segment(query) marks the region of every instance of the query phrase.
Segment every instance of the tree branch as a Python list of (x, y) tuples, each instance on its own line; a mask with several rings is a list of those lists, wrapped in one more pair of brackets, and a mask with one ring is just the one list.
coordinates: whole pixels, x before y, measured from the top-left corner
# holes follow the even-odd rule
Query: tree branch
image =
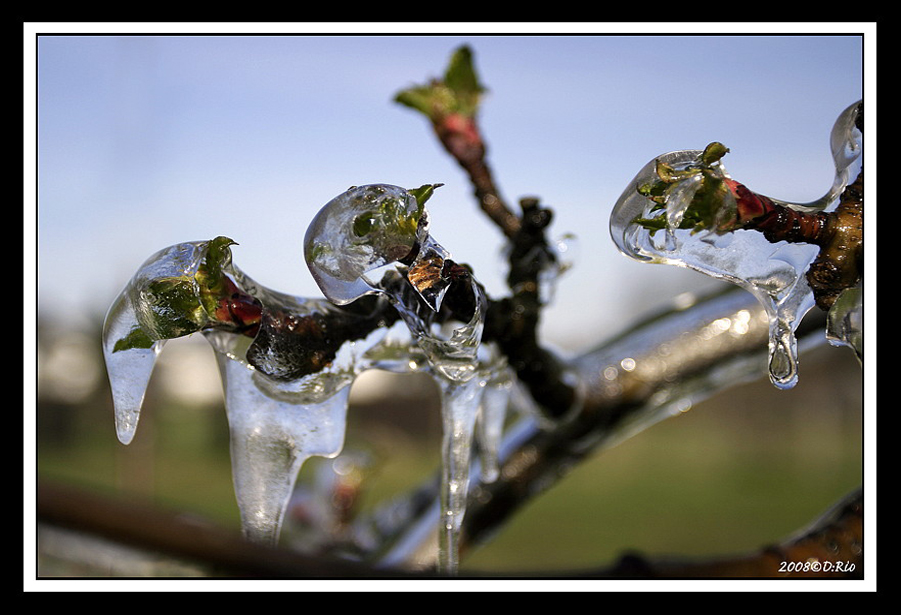
[[(577, 378), (582, 399), (578, 412), (564, 420), (548, 424), (536, 418), (526, 418), (507, 431), (501, 448), (500, 475), (493, 483), (477, 482), (472, 485), (462, 530), (461, 551), (493, 535), (519, 508), (560, 480), (560, 468), (569, 467), (681, 411), (686, 400), (696, 403), (733, 385), (763, 377), (767, 369), (768, 317), (754, 296), (738, 288), (729, 288), (726, 292), (702, 299), (688, 309), (676, 309), (648, 319), (619, 337), (565, 364)], [(411, 551), (409, 537), (423, 533), (422, 528), (435, 525), (434, 511), (421, 504), (408, 509), (409, 516), (395, 515), (395, 524), (382, 525), (383, 539), (405, 553), (389, 551), (386, 558), (393, 562), (402, 561)], [(823, 343), (823, 313), (811, 313), (796, 332), (801, 343)], [(414, 491), (410, 498), (421, 503), (437, 495), (431, 483)]]
[(38, 522), (127, 545), (152, 554), (162, 554), (201, 566), (212, 576), (251, 578), (427, 578), (430, 574), (398, 570), (376, 570), (360, 564), (343, 560), (307, 556), (290, 551), (248, 542), (237, 533), (228, 531), (206, 522), (161, 510), (140, 501), (107, 497), (66, 486), (43, 482), (37, 488), (37, 518)]

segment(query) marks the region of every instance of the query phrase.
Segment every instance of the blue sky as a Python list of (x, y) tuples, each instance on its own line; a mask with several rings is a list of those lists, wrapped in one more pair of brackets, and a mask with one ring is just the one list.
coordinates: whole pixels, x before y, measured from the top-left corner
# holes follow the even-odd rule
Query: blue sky
[(612, 334), (639, 310), (707, 281), (697, 273), (635, 263), (617, 253), (607, 233), (611, 207), (636, 172), (653, 157), (671, 150), (700, 148), (717, 139), (732, 149), (724, 162), (733, 176), (758, 192), (801, 203), (822, 196), (833, 180), (828, 134), (839, 112), (863, 96), (863, 41), (860, 28), (827, 23), (832, 33), (792, 23), (788, 32), (755, 33), (728, 25), (713, 31), (743, 33), (655, 36), (651, 25), (632, 34), (469, 34), (397, 36), (403, 27), (379, 27), (386, 35), (191, 35), (167, 34), (106, 35), (36, 25), (35, 61), (32, 78), (36, 86), (36, 198), (33, 207), (26, 199), (26, 223), (33, 212), (39, 309), (52, 313), (80, 310), (103, 312), (146, 257), (173, 243), (228, 235), (240, 244), (232, 249), (236, 265), (263, 284), (299, 296), (320, 296), (302, 258), (302, 239), (309, 221), (323, 204), (352, 185), (381, 182), (410, 187), (437, 182), (445, 183), (429, 203), (433, 236), (460, 261), (471, 263), (491, 293), (504, 292), (499, 233), (476, 210), (465, 176), (437, 145), (423, 118), (391, 101), (397, 90), (441, 74), (453, 50), (464, 43), (473, 47), (477, 69), (488, 89), (480, 118), (489, 149), (489, 162), (508, 201), (535, 194), (556, 211), (552, 235), (578, 235), (576, 268), (560, 281), (556, 303), (544, 326), (560, 345), (578, 347), (586, 337), (571, 327), (574, 310), (597, 336)]

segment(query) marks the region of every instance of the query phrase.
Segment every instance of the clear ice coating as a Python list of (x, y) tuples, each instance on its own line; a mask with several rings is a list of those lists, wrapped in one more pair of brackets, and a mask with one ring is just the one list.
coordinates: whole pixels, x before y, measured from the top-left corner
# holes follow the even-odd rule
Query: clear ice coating
[(110, 379), (111, 390), (113, 398), (115, 425), (118, 439), (124, 444), (129, 444), (134, 437), (147, 387), (158, 356), (166, 340), (152, 341), (148, 347), (135, 347), (119, 350), (114, 348), (117, 341), (123, 339), (139, 327), (136, 312), (127, 293), (121, 293), (113, 304), (105, 321), (103, 332), (103, 352)]
[(253, 541), (274, 546), (277, 542), (297, 476), (304, 462), (312, 456), (335, 457), (343, 449), (349, 386), (329, 393), (317, 401), (306, 401), (305, 396), (290, 392), (286, 394), (244, 363), (230, 359), (219, 353), (218, 358), (224, 383), (235, 489), (238, 499), (244, 535)]
[[(165, 248), (147, 259), (113, 303), (106, 317), (103, 330), (103, 352), (110, 378), (114, 403), (117, 435), (122, 443), (129, 444), (134, 436), (145, 392), (157, 358), (166, 340), (189, 334), (212, 322), (198, 277), (203, 278), (205, 260), (210, 253), (209, 246), (211, 242), (188, 242)], [(232, 243), (224, 237), (214, 244), (213, 257), (218, 250)], [(220, 262), (211, 260), (213, 267), (221, 266)]]
[(512, 370), (507, 367), (505, 359), (489, 359), (484, 365), (481, 375), (481, 385), (483, 389), (476, 436), (479, 447), (482, 481), (487, 483), (495, 481), (499, 475), (499, 453), (498, 448), (502, 439), (507, 410), (512, 398), (515, 380)]
[[(485, 363), (479, 352), (487, 299), (482, 288), (470, 274), (463, 277), (469, 281), (474, 307), (471, 317), (465, 322), (441, 323), (437, 317), (451, 280), (449, 253), (429, 235), (424, 200), (397, 186), (377, 184), (352, 188), (333, 199), (319, 212), (308, 229), (305, 240), (305, 254), (309, 268), (326, 298), (338, 304), (351, 302), (365, 295), (376, 293), (385, 295), (398, 311), (441, 389), (443, 422), (441, 519), (439, 534), (439, 569), (453, 574), (458, 568), (458, 540), (468, 490), (472, 447), (477, 421), (485, 409), (481, 439), (491, 469), (491, 452), (497, 445), (484, 439), (496, 436), (500, 403), (495, 397), (508, 389), (483, 374)], [(481, 402), (489, 381), (493, 392), (486, 405)], [(378, 280), (370, 279), (371, 273), (380, 269), (383, 276)]]
[[(457, 541), (466, 501), (473, 443), (478, 443), (485, 481), (497, 475), (497, 450), (513, 380), (506, 365), (480, 344), (487, 299), (472, 275), (453, 274), (448, 252), (430, 237), (423, 203), (435, 186), (425, 186), (414, 192), (387, 185), (355, 187), (328, 204), (310, 226), (305, 245), (309, 266), (327, 299), (300, 298), (263, 287), (232, 264), (229, 238), (177, 244), (155, 254), (142, 265), (111, 306), (103, 330), (103, 349), (113, 396), (117, 435), (123, 444), (132, 442), (156, 359), (167, 340), (200, 332), (214, 348), (222, 377), (229, 428), (233, 478), (244, 534), (253, 541), (276, 545), (300, 468), (310, 456), (336, 457), (343, 448), (350, 385), (363, 370), (431, 371), (442, 391), (444, 421), (441, 568), (451, 573), (457, 569)], [(398, 309), (402, 327), (364, 327), (334, 344), (328, 331), (332, 325), (367, 317), (337, 307), (374, 293)], [(463, 322), (441, 322), (438, 316), (453, 275), (468, 281), (473, 299), (473, 313)]]
[[(736, 229), (737, 203), (727, 185), (731, 180), (720, 159), (725, 151), (708, 150), (683, 150), (662, 155), (649, 162), (635, 177), (615, 204), (610, 221), (611, 235), (618, 248), (625, 254), (639, 261), (686, 267), (736, 284), (750, 291), (764, 306), (770, 318), (769, 367), (771, 381), (779, 388), (790, 388), (796, 384), (798, 375), (795, 329), (806, 312), (814, 306), (813, 294), (804, 274), (820, 250), (816, 245), (783, 242), (771, 243), (758, 231)], [(843, 112), (834, 125), (830, 140), (836, 170), (834, 182), (824, 196), (811, 203), (799, 204), (771, 199), (775, 203), (803, 211), (819, 211), (834, 206), (846, 185), (855, 179), (860, 169), (862, 135), (855, 125), (858, 106), (856, 102)]]
[(409, 191), (391, 185), (369, 185), (350, 188), (323, 207), (308, 227), (304, 243), (305, 259), (314, 278), (327, 298), (337, 304), (347, 304), (364, 295), (379, 292), (375, 282), (366, 276), (381, 267), (404, 258), (422, 241), (427, 233), (425, 224), (420, 225), (424, 208)]
[(363, 339), (347, 341), (331, 356), (323, 357), (317, 349), (310, 350), (297, 333), (315, 326), (317, 315), (336, 309), (329, 301), (296, 298), (261, 286), (231, 264), (230, 240), (221, 237), (211, 241), (179, 244), (156, 254), (141, 267), (111, 307), (104, 326), (103, 347), (113, 396), (118, 438), (127, 445), (135, 434), (143, 398), (157, 357), (166, 340), (201, 331), (218, 354), (230, 430), (233, 479), (244, 532), (249, 539), (269, 544), (276, 543), (295, 479), (304, 461), (313, 455), (331, 457), (339, 453), (343, 445), (349, 387), (356, 375), (370, 364), (359, 359), (379, 340), (378, 331)]
[(858, 286), (844, 290), (835, 301), (827, 316), (827, 327), (826, 332), (828, 341), (833, 345), (846, 346), (854, 350), (859, 361), (863, 361), (863, 340), (862, 287)]

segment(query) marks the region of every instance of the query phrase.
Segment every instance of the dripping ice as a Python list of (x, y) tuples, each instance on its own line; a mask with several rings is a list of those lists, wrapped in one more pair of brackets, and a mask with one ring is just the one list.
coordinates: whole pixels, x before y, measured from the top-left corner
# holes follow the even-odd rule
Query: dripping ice
[(103, 333), (103, 351), (109, 377), (113, 399), (115, 426), (118, 439), (124, 444), (129, 444), (134, 437), (148, 384), (158, 356), (166, 340), (157, 340), (148, 348), (135, 348), (114, 352), (113, 347), (116, 341), (123, 338), (138, 325), (134, 308), (129, 297), (124, 292), (116, 299), (105, 321)]
[[(225, 281), (262, 305), (262, 319), (253, 334), (221, 325), (205, 288), (213, 253), (234, 243), (224, 238), (178, 244), (157, 253), (143, 264), (111, 307), (104, 324), (103, 349), (113, 394), (117, 436), (124, 445), (133, 441), (144, 397), (157, 357), (169, 339), (200, 332), (215, 350), (222, 378), (229, 425), (234, 486), (244, 533), (250, 540), (276, 545), (297, 475), (310, 456), (335, 457), (343, 450), (349, 387), (364, 370), (406, 371), (427, 369), (441, 386), (444, 425), (442, 506), (440, 567), (449, 573), (457, 570), (457, 539), (465, 507), (473, 442), (478, 441), (483, 480), (491, 480), (497, 471), (496, 452), (511, 386), (507, 366), (480, 343), (485, 297), (473, 279), (477, 306), (470, 321), (440, 328), (433, 320), (441, 305), (448, 282), (432, 275), (450, 254), (428, 235), (425, 211), (407, 190), (382, 185), (351, 189), (328, 204), (310, 226), (305, 243), (308, 263), (327, 300), (294, 297), (261, 286), (232, 264), (230, 250), (218, 261)], [(369, 294), (377, 294), (397, 308), (407, 331), (378, 329), (365, 339), (346, 342), (327, 366), (314, 373), (296, 378), (291, 349), (284, 332), (274, 325), (281, 319), (325, 312)], [(180, 303), (174, 306), (148, 290), (161, 280), (177, 280)], [(385, 205), (385, 199), (396, 200), (361, 223), (358, 208), (342, 209), (350, 201), (358, 205), (364, 203)], [(375, 280), (374, 272), (415, 251), (416, 258)], [(351, 262), (321, 260), (334, 257), (333, 245), (350, 247)], [(409, 276), (411, 270), (422, 277), (407, 277), (421, 283), (396, 284), (400, 275)]]
[[(748, 230), (722, 231), (716, 224), (730, 218), (736, 207), (734, 198), (725, 194), (714, 227), (699, 231), (680, 227), (684, 215), (702, 181), (700, 174), (690, 172), (701, 167), (702, 150), (681, 150), (662, 155), (649, 162), (636, 176), (616, 203), (610, 221), (611, 236), (622, 253), (639, 261), (666, 264), (689, 268), (738, 285), (752, 293), (766, 310), (770, 320), (769, 349), (769, 372), (771, 381), (779, 388), (792, 388), (798, 381), (797, 345), (794, 332), (801, 319), (814, 305), (814, 298), (805, 276), (806, 271), (818, 253), (818, 247), (807, 244), (770, 243), (760, 233)], [(801, 204), (771, 199), (776, 203), (803, 211), (826, 210), (833, 207), (844, 189), (860, 170), (861, 134), (855, 127), (858, 102), (844, 110), (833, 127), (829, 140), (835, 165), (834, 181), (826, 193), (814, 202)], [(686, 176), (667, 190), (665, 207), (661, 208), (636, 189), (656, 178), (658, 162)], [(640, 224), (636, 219), (661, 219), (660, 230), (655, 232)], [(720, 161), (710, 167), (720, 179), (730, 178)], [(831, 336), (846, 338), (854, 334), (843, 329)]]
[[(195, 286), (197, 303), (201, 303), (197, 268), (209, 252), (210, 242), (188, 242), (161, 251), (142, 266), (112, 306), (104, 326), (103, 347), (113, 396), (118, 438), (124, 444), (130, 443), (137, 427), (142, 402), (157, 356), (168, 338), (153, 339), (162, 336), (177, 337), (201, 331), (216, 351), (222, 377), (230, 434), (234, 486), (245, 535), (256, 542), (276, 544), (284, 514), (296, 477), (304, 461), (314, 455), (332, 457), (340, 453), (343, 445), (348, 386), (357, 372), (352, 353), (370, 340), (349, 344), (326, 371), (289, 381), (273, 380), (248, 362), (246, 355), (256, 339), (241, 334), (209, 327), (211, 322), (202, 321), (176, 329), (169, 325), (180, 321), (184, 306), (163, 305), (147, 291), (155, 281), (176, 277)], [(298, 299), (268, 290), (250, 279), (229, 263), (224, 271), (237, 287), (262, 300), (268, 309), (304, 314), (314, 310), (330, 309), (330, 303)], [(124, 344), (124, 340), (137, 339), (136, 333), (145, 333), (150, 344)]]
[[(473, 439), (481, 436), (487, 479), (496, 475), (495, 451), (506, 400), (502, 395), (508, 390), (501, 376), (505, 367), (487, 359), (481, 341), (486, 298), (480, 285), (469, 275), (474, 302), (473, 314), (466, 323), (439, 324), (436, 318), (450, 283), (444, 272), (451, 255), (428, 233), (428, 218), (423, 199), (400, 187), (380, 184), (354, 187), (327, 203), (312, 222), (305, 237), (305, 255), (310, 269), (325, 297), (338, 304), (352, 302), (367, 294), (382, 294), (393, 304), (425, 360), (425, 369), (432, 373), (441, 391), (443, 436), (442, 443), (441, 517), (439, 521), (439, 570), (453, 574), (458, 568), (458, 539), (468, 495)], [(385, 272), (384, 265), (399, 265)], [(477, 423), (483, 427), (477, 434)]]

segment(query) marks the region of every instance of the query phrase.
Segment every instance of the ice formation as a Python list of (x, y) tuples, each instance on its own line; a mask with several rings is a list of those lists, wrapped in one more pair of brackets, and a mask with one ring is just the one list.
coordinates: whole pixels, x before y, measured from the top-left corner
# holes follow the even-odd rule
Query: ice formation
[[(813, 294), (804, 275), (820, 250), (815, 245), (782, 241), (771, 243), (758, 231), (742, 229), (736, 222), (742, 216), (730, 187), (735, 185), (720, 161), (726, 150), (719, 144), (711, 144), (706, 150), (683, 150), (662, 155), (649, 162), (635, 177), (615, 204), (610, 221), (611, 236), (621, 252), (639, 261), (687, 267), (736, 284), (748, 290), (761, 302), (770, 317), (769, 368), (771, 381), (780, 388), (790, 388), (796, 384), (798, 376), (795, 329), (806, 312), (815, 305)], [(804, 212), (821, 211), (833, 207), (846, 185), (855, 179), (860, 168), (861, 134), (855, 127), (858, 102), (841, 113), (833, 128), (830, 141), (836, 170), (834, 182), (824, 196), (811, 203), (800, 204), (770, 199), (774, 203)]]
[(231, 264), (230, 240), (220, 237), (211, 241), (186, 242), (161, 251), (144, 263), (111, 307), (104, 327), (103, 348), (114, 401), (117, 432), (120, 441), (127, 445), (134, 436), (145, 392), (158, 354), (167, 340), (201, 331), (217, 352), (221, 372), (230, 431), (234, 484), (244, 532), (253, 541), (276, 544), (285, 509), (301, 464), (312, 455), (336, 456), (343, 447), (348, 387), (364, 364), (357, 359), (379, 334), (345, 342), (332, 357), (324, 349), (301, 344), (300, 333), (314, 327), (318, 317), (336, 308), (324, 300), (305, 300), (266, 289)]
[[(103, 348), (113, 396), (118, 439), (127, 445), (132, 440), (137, 426), (144, 395), (157, 358), (167, 340), (196, 332), (211, 321), (201, 296), (201, 285), (197, 278), (210, 251), (207, 243), (194, 242), (175, 245), (160, 251), (146, 261), (113, 303), (105, 320), (103, 332)], [(222, 240), (216, 246), (228, 244), (228, 240)]]
[[(449, 253), (429, 236), (424, 204), (434, 186), (409, 191), (386, 184), (351, 188), (325, 206), (310, 226), (304, 243), (308, 266), (327, 299), (300, 298), (275, 291), (255, 282), (232, 263), (230, 238), (181, 243), (156, 253), (141, 266), (111, 307), (104, 325), (103, 348), (113, 396), (118, 439), (126, 445), (132, 440), (156, 359), (167, 340), (200, 332), (215, 349), (222, 379), (230, 432), (233, 479), (244, 533), (250, 540), (276, 545), (299, 469), (310, 456), (336, 457), (342, 451), (350, 386), (364, 370), (413, 371), (426, 370), (433, 374), (442, 392), (444, 426), (442, 516), (440, 520), (441, 569), (451, 573), (457, 569), (457, 538), (465, 508), (473, 443), (478, 442), (484, 481), (496, 476), (497, 448), (512, 381), (505, 363), (480, 344), (486, 297), (474, 278), (449, 260)], [(473, 300), (472, 312), (464, 322), (439, 320), (443, 298), (454, 280), (467, 284)], [(386, 300), (397, 309), (404, 327), (374, 325), (365, 311), (340, 308), (373, 293), (382, 308)]]
[[(495, 436), (497, 419), (493, 416), (498, 404), (494, 397), (501, 391), (492, 375), (486, 375), (484, 352), (480, 352), (484, 313), (487, 300), (481, 287), (470, 273), (466, 273), (450, 260), (450, 254), (428, 233), (428, 219), (424, 204), (435, 186), (424, 186), (414, 192), (384, 183), (351, 188), (325, 205), (310, 224), (305, 240), (305, 254), (309, 268), (326, 298), (338, 304), (349, 303), (369, 294), (383, 294), (395, 307), (427, 361), (427, 368), (434, 376), (441, 390), (443, 422), (441, 512), (439, 528), (439, 569), (453, 574), (458, 566), (458, 538), (468, 491), (472, 447), (485, 389), (491, 381), (492, 392), (488, 403), (492, 416), (484, 435)], [(444, 296), (455, 279), (469, 285), (473, 303), (472, 315), (465, 322), (440, 322), (439, 316)], [(490, 443), (482, 447), (489, 454), (497, 445)]]

